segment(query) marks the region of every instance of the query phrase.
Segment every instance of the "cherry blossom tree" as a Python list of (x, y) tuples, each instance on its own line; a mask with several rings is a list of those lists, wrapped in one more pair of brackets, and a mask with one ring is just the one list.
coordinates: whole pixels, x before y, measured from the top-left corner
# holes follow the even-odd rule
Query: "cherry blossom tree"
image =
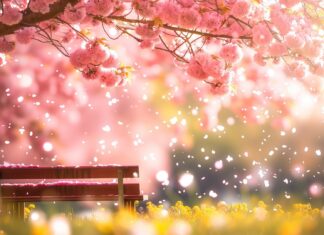
[[(158, 170), (167, 168), (168, 147), (178, 142), (185, 142), (183, 135), (189, 127), (189, 118), (181, 114), (188, 112), (197, 119), (199, 128), (216, 129), (218, 122), (218, 113), (223, 106), (247, 121), (262, 123), (269, 119), (280, 128), (289, 127), (290, 116), (312, 114), (311, 110), (316, 108), (313, 101), (322, 103), (324, 86), (323, 78), (323, 2), (315, 0), (300, 1), (296, 0), (251, 1), (239, 0), (130, 0), (126, 1), (112, 0), (0, 0), (0, 127), (1, 155), (4, 161), (49, 164), (138, 163), (147, 175), (142, 179), (152, 178)], [(165, 100), (170, 103), (167, 107), (169, 113), (162, 118), (163, 112), (148, 108), (145, 99), (155, 100), (158, 95), (158, 101)], [(171, 113), (172, 105), (177, 105), (176, 111)], [(166, 88), (165, 95), (159, 92)], [(130, 151), (134, 155), (125, 157)]]
[[(138, 42), (142, 48), (149, 48), (165, 51), (171, 54), (176, 64), (183, 64), (184, 70), (195, 79), (201, 80), (210, 85), (213, 93), (222, 94), (229, 92), (237, 66), (247, 48), (252, 49), (254, 58), (252, 63), (264, 66), (270, 63), (283, 63), (290, 76), (300, 79), (311, 73), (323, 75), (323, 46), (322, 41), (323, 31), (321, 27), (323, 12), (323, 5), (320, 1), (312, 0), (303, 1), (293, 0), (267, 1), (221, 0), (196, 1), (192, 0), (172, 0), (162, 1), (140, 0), (127, 1), (109, 0), (91, 0), (87, 1), (69, 0), (1, 0), (0, 33), (0, 54), (9, 55), (17, 43), (25, 44), (32, 40), (51, 44), (65, 56), (69, 57), (71, 63), (76, 69), (81, 71), (84, 77), (91, 80), (97, 79), (110, 86), (123, 84), (129, 73), (129, 67), (119, 63), (116, 55), (109, 44), (111, 40), (116, 40), (122, 35), (127, 35)], [(94, 29), (100, 27), (105, 34), (98, 33)]]

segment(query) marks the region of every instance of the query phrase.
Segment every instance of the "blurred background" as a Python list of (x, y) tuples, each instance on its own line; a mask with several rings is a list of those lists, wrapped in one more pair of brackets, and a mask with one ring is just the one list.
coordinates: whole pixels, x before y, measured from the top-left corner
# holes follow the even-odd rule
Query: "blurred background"
[(111, 44), (124, 63), (133, 66), (134, 71), (125, 87), (106, 88), (98, 82), (85, 80), (78, 71), (74, 70), (67, 59), (50, 46), (33, 43), (29, 46), (17, 47), (16, 52), (0, 68), (0, 148), (1, 164), (76, 165), (121, 164), (127, 165), (136, 164), (140, 166), (140, 179), (143, 192), (154, 202), (168, 204), (180, 200), (190, 205), (203, 201), (219, 201), (234, 202), (250, 200), (255, 197), (272, 202), (288, 203), (292, 201), (310, 202), (315, 205), (324, 205), (324, 142), (323, 138), (324, 128), (323, 78), (309, 76), (303, 80), (288, 78), (279, 65), (270, 65), (265, 68), (253, 64), (248, 50), (242, 63), (236, 66), (230, 93), (224, 96), (218, 96), (211, 93), (207, 85), (190, 77), (183, 72), (184, 65), (174, 64), (170, 56), (142, 48), (140, 53), (137, 44), (125, 38)]

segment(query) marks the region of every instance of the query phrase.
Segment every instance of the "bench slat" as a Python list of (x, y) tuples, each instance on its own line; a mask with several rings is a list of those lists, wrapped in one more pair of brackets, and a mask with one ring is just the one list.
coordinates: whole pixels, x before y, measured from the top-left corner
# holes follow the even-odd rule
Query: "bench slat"
[(123, 178), (139, 178), (139, 166), (129, 166), (107, 165), (103, 166), (99, 166), (77, 166), (79, 167), (71, 166), (59, 166), (49, 167), (27, 166), (12, 167), (8, 166), (0, 166), (0, 179), (60, 179), (93, 178), (118, 178), (118, 170), (121, 169), (123, 170)]
[[(86, 197), (86, 195), (100, 196), (109, 195), (118, 195), (118, 183), (48, 183), (46, 184), (5, 184), (1, 185), (1, 198), (18, 197), (41, 197), (45, 196), (52, 197), (65, 197), (67, 196)], [(140, 188), (138, 183), (127, 183), (123, 185), (125, 195), (140, 195)]]

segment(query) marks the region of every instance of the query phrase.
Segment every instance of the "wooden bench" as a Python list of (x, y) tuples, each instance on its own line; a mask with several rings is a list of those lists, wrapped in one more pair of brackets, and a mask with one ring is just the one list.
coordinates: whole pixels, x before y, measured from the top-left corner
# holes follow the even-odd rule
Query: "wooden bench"
[[(13, 166), (0, 166), (0, 186), (1, 214), (13, 216), (19, 218), (24, 218), (24, 206), (26, 202), (49, 201), (118, 201), (119, 208), (123, 208), (134, 209), (134, 203), (138, 200), (143, 200), (143, 195), (141, 195), (139, 183), (124, 183), (125, 178), (139, 178), (139, 166), (133, 166), (106, 165), (92, 166), (57, 166), (53, 167), (25, 166), (15, 165)], [(30, 183), (30, 180), (42, 180), (42, 183)], [(101, 179), (117, 179), (112, 182), (106, 182)], [(14, 182), (8, 183), (7, 180), (19, 180), (18, 183)], [(74, 181), (77, 179), (83, 182)], [(69, 182), (65, 180), (74, 180)], [(94, 183), (93, 179), (97, 179)], [(45, 182), (49, 180), (52, 182)]]

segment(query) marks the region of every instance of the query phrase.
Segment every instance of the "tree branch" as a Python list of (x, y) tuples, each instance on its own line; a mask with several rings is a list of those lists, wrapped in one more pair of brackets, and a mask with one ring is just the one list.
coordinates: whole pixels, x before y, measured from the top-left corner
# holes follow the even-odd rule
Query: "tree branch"
[(51, 19), (55, 17), (59, 14), (63, 12), (67, 4), (69, 4), (73, 5), (77, 4), (80, 0), (58, 0), (58, 1), (50, 5), (50, 10), (49, 12), (44, 14), (40, 13), (36, 13), (32, 12), (29, 8), (22, 12), (23, 14), (23, 19), (18, 24), (12, 25), (7, 25), (0, 23), (0, 36), (2, 36), (9, 35), (13, 33), (17, 30), (26, 27), (31, 27), (41, 22)]
[[(198, 35), (211, 38), (221, 38), (232, 39), (233, 37), (229, 35), (221, 34), (215, 34), (196, 30), (184, 28), (173, 26), (166, 24), (164, 24), (159, 27), (174, 31), (189, 33), (196, 35)], [(111, 15), (105, 18), (108, 19), (124, 22), (138, 24), (148, 24), (153, 25), (155, 21), (151, 20), (129, 19), (122, 16), (115, 16)], [(243, 39), (250, 40), (253, 38), (250, 36), (243, 35), (245, 36), (240, 36), (236, 38), (239, 39)], [(92, 16), (96, 19), (100, 21), (105, 20), (102, 17)]]

